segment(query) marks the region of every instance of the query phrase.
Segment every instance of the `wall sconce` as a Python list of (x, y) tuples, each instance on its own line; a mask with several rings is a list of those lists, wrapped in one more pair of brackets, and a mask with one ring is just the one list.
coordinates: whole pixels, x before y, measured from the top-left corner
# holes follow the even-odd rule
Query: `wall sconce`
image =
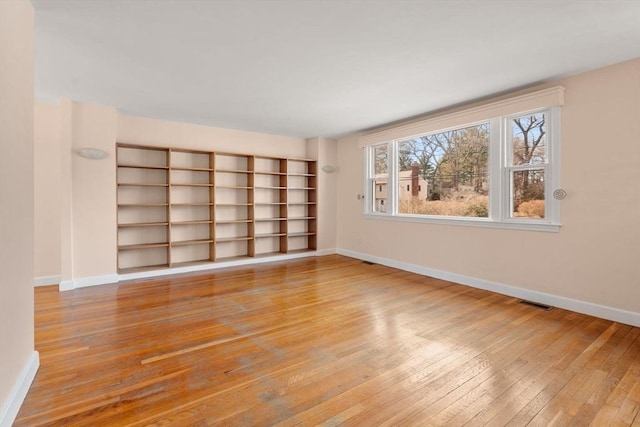
[(321, 167), (321, 169), (322, 171), (329, 174), (334, 172), (338, 169), (336, 167), (329, 165), (325, 165)]
[(94, 148), (82, 148), (76, 152), (79, 156), (87, 159), (96, 160), (104, 159), (108, 157), (108, 153), (102, 149)]

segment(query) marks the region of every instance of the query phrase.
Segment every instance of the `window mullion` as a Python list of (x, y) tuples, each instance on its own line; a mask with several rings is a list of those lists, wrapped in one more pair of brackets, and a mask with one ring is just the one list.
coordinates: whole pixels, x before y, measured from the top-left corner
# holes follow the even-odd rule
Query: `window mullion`
[(502, 208), (503, 176), (502, 178), (504, 159), (503, 161), (502, 136), (503, 130), (502, 121), (498, 118), (490, 120), (489, 161), (489, 216), (491, 220), (502, 220)]
[(374, 160), (375, 155), (373, 146), (365, 147), (366, 153), (365, 158), (364, 171), (366, 186), (364, 194), (365, 196), (363, 212), (366, 214), (372, 213), (374, 212), (373, 205), (375, 198), (375, 194), (376, 193), (372, 192), (373, 172), (372, 164)]
[(388, 151), (389, 155), (388, 160), (388, 174), (387, 199), (390, 204), (390, 214), (394, 216), (398, 215), (398, 144), (395, 140), (389, 142), (389, 146)]

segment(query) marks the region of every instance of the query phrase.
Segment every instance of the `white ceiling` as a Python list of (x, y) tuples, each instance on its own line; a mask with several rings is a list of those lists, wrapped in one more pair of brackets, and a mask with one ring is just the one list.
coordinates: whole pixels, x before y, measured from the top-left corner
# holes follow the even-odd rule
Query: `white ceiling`
[(475, 0), (378, 0), (209, 0), (32, 0), (36, 11), (36, 99), (52, 102), (62, 97), (117, 107), (121, 112), (156, 118), (300, 137), (337, 136), (543, 81), (599, 67), (640, 56), (640, 0)]

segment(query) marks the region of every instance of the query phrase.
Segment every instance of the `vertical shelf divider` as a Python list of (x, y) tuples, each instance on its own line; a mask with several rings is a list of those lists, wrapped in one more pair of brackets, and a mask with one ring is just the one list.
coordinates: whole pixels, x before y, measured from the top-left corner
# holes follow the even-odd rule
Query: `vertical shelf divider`
[(288, 168), (287, 169), (288, 159), (279, 159), (279, 186), (281, 187), (279, 190), (279, 200), (281, 204), (279, 207), (279, 212), (280, 218), (279, 222), (280, 232), (282, 234), (279, 239), (280, 243), (279, 247), (281, 253), (288, 253), (288, 211), (287, 207), (288, 201), (287, 195), (288, 191), (288, 182), (287, 178)]
[(307, 238), (308, 243), (307, 246), (309, 250), (317, 250), (317, 184), (317, 165), (316, 161), (307, 161), (307, 172), (309, 175), (307, 178), (307, 199), (310, 203), (307, 207), (307, 214), (310, 218), (308, 219), (307, 228), (308, 232), (310, 233)]
[(247, 243), (247, 255), (250, 257), (255, 257), (255, 181), (255, 156), (247, 156), (247, 169), (249, 172), (247, 178), (247, 201), (248, 205), (247, 218), (248, 221), (247, 226), (247, 234), (248, 238)]
[(120, 201), (120, 192), (118, 186), (119, 181), (120, 155), (120, 148), (118, 144), (116, 144), (115, 157), (116, 178), (115, 182), (116, 192), (116, 258), (117, 270), (120, 270), (120, 228), (119, 226), (121, 222)]
[(211, 243), (209, 243), (209, 260), (214, 263), (216, 259), (216, 153), (212, 152), (209, 155), (209, 183), (211, 186), (209, 189), (209, 203), (212, 203), (209, 207), (209, 221), (212, 221), (209, 225), (209, 239), (211, 239)]
[(172, 150), (170, 147), (167, 151), (167, 158), (166, 163), (168, 167), (167, 172), (167, 179), (166, 196), (167, 204), (166, 208), (167, 228), (167, 236), (166, 236), (168, 244), (167, 249), (167, 263), (170, 269), (172, 265), (172, 241), (171, 224), (172, 220), (171, 213), (171, 204), (172, 182), (171, 178), (172, 162)]

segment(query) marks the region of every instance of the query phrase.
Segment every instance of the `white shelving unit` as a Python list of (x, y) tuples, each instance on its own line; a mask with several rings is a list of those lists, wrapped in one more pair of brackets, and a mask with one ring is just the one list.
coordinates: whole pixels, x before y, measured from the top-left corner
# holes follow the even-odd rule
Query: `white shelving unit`
[(121, 273), (270, 255), (316, 250), (316, 164), (315, 160), (282, 158), (125, 144), (119, 143), (117, 147), (118, 223), (118, 268)]

